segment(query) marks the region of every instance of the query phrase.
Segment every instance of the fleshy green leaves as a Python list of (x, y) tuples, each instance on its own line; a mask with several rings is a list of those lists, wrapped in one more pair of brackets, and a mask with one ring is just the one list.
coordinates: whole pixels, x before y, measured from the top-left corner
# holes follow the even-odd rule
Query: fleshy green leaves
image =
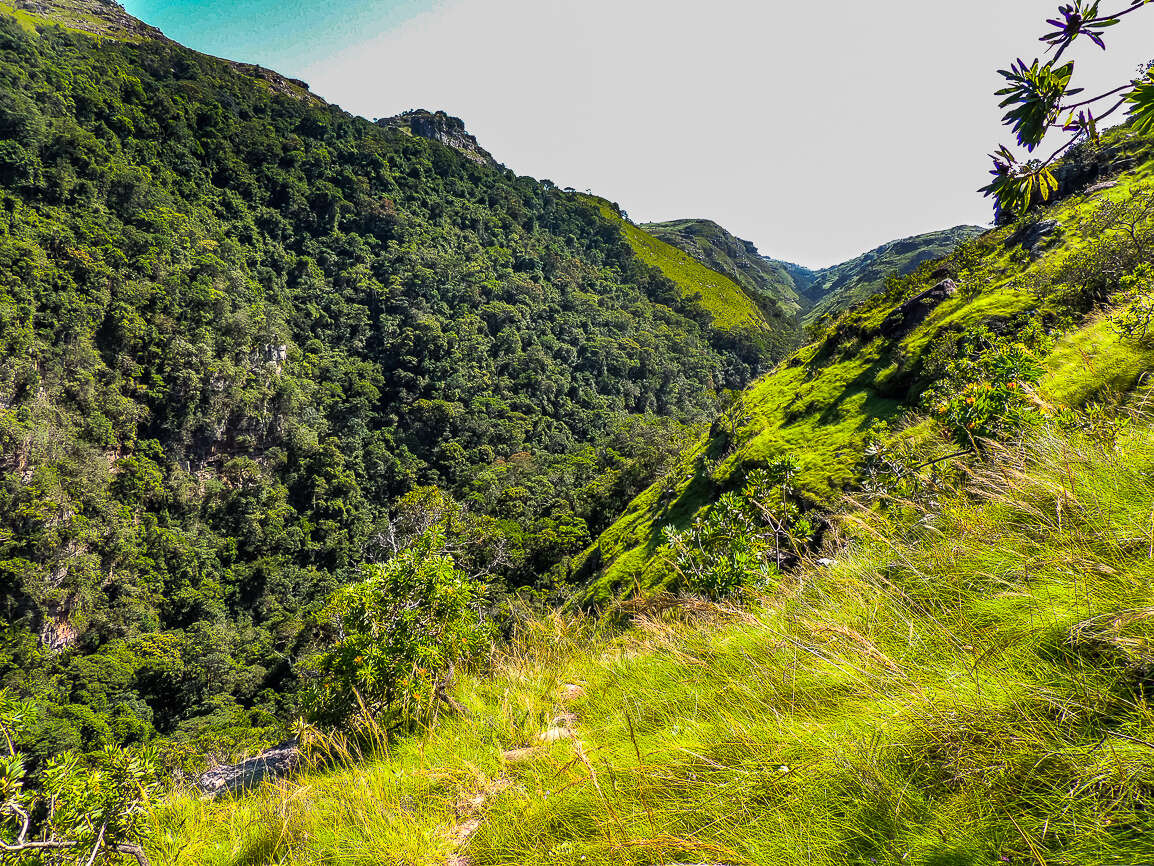
[[(998, 70), (1008, 85), (995, 92), (1005, 113), (1002, 122), (1013, 129), (1018, 145), (1033, 153), (1054, 127), (1070, 135), (1066, 143), (1045, 160), (1021, 162), (1003, 145), (994, 156), (993, 181), (980, 191), (996, 198), (998, 215), (1025, 213), (1033, 204), (1047, 202), (1059, 187), (1050, 166), (1078, 142), (1099, 143), (1099, 124), (1128, 102), (1133, 129), (1141, 133), (1154, 131), (1154, 74), (1148, 67), (1139, 79), (1099, 95), (1071, 103), (1066, 98), (1082, 92), (1082, 88), (1071, 88), (1074, 62), (1058, 65), (1062, 55), (1082, 35), (1104, 50), (1106, 46), (1102, 36), (1106, 30), (1154, 0), (1130, 0), (1125, 8), (1103, 14), (1100, 0), (1074, 0), (1059, 6), (1057, 16), (1046, 21), (1051, 30), (1040, 38), (1055, 54), (1046, 64), (1037, 59), (1029, 66), (1020, 58), (1007, 70)], [(1111, 107), (1096, 108), (1106, 99), (1115, 100)]]
[(1035, 161), (1020, 163), (1008, 148), (1001, 146), (991, 157), (995, 163), (991, 173), (995, 179), (981, 190), (986, 195), (995, 197), (999, 210), (1020, 215), (1025, 213), (1035, 201), (1046, 202), (1058, 190), (1058, 183), (1048, 164)]
[(1076, 2), (1059, 7), (1058, 18), (1048, 19), (1046, 23), (1058, 29), (1041, 37), (1041, 41), (1062, 50), (1080, 35), (1086, 35), (1097, 45), (1105, 51), (1105, 44), (1101, 38), (1104, 28), (1120, 23), (1118, 18), (1099, 18), (1100, 0), (1089, 3), (1076, 0)]
[(1146, 133), (1154, 131), (1154, 68), (1146, 71), (1145, 76), (1136, 81), (1134, 89), (1125, 96), (1125, 101), (1131, 105), (1128, 111), (1134, 130), (1140, 133)]
[(995, 95), (1004, 97), (999, 106), (1003, 108), (1013, 106), (1004, 116), (1004, 123), (1011, 126), (1017, 136), (1019, 144), (1031, 152), (1040, 144), (1050, 126), (1056, 122), (1063, 97), (1081, 92), (1081, 89), (1068, 90), (1074, 69), (1072, 62), (1056, 67), (1052, 61), (1042, 65), (1037, 59), (1028, 68), (1020, 58), (1009, 70), (998, 70), (1010, 85), (997, 91)]

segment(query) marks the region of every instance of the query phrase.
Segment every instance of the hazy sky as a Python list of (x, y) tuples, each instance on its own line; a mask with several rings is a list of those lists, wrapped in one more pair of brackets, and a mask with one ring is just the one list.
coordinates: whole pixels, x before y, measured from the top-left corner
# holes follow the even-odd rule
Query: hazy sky
[[(198, 50), (265, 65), (308, 81), (318, 95), (370, 119), (421, 106), (457, 114), (496, 158), (518, 172), (604, 195), (620, 203), (636, 222), (707, 216), (758, 245), (763, 253), (813, 266), (840, 262), (888, 240), (963, 223), (988, 223), (991, 205), (974, 191), (987, 181), (988, 151), (1012, 138), (1001, 130), (993, 92), (1001, 83), (995, 71), (1020, 55), (1032, 60), (1043, 48), (1036, 40), (1059, 0), (827, 0), (581, 0), (125, 0), (127, 10)], [(1078, 53), (1085, 84), (1108, 89), (1131, 76), (1139, 61), (1154, 59), (1154, 9), (1137, 13), (1109, 34), (1110, 51)], [(1104, 8), (1125, 7), (1125, 0), (1104, 0)]]

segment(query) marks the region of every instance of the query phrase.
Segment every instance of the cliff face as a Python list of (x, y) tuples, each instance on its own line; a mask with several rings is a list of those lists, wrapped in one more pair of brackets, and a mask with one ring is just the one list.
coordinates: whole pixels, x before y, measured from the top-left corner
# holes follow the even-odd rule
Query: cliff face
[(435, 141), (457, 150), (471, 160), (479, 164), (497, 164), (492, 156), (480, 146), (475, 136), (469, 134), (463, 121), (442, 111), (435, 112), (424, 109), (416, 109), (393, 117), (377, 119), (376, 124), (384, 128), (399, 129), (410, 134)]

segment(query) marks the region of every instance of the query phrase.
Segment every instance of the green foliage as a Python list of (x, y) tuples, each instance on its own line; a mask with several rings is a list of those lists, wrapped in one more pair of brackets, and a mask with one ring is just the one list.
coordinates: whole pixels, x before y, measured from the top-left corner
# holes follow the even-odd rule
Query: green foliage
[(1140, 344), (1149, 343), (1154, 337), (1154, 266), (1144, 262), (1138, 269), (1122, 278), (1120, 282), (1120, 290), (1115, 300), (1119, 306), (1110, 316), (1111, 324), (1120, 337)]
[[(567, 575), (567, 562), (662, 470), (723, 388), (741, 388), (768, 363), (764, 337), (713, 327), (708, 313), (674, 283), (642, 262), (597, 206), (428, 140), (347, 115), (264, 71), (235, 67), (162, 40), (103, 40), (0, 16), (0, 610), (0, 685), (37, 699), (39, 730), (28, 747), (39, 762), (54, 751), (166, 740), (173, 755), (206, 752), (221, 759), (278, 738), (295, 710), (301, 675), (294, 661), (314, 652), (324, 601), (381, 552), (379, 543), (408, 493), (433, 486), (464, 507), (482, 544), (459, 562), (509, 592), (533, 586), (555, 594)], [(65, 3), (79, 17), (87, 4)]]
[(1049, 409), (1035, 391), (1044, 371), (1042, 359), (1053, 342), (1035, 330), (1008, 339), (995, 336), (988, 328), (980, 328), (966, 334), (956, 345), (957, 358), (947, 364), (940, 377), (926, 393), (924, 403), (959, 445), (974, 445), (979, 438), (1009, 438), (1042, 418)]
[[(1055, 128), (1071, 137), (1046, 160), (1019, 161), (1012, 151), (1003, 145), (992, 155), (994, 180), (980, 191), (995, 198), (997, 220), (1024, 215), (1031, 207), (1048, 202), (1060, 186), (1050, 167), (1063, 153), (1072, 152), (1078, 145), (1098, 146), (1100, 142), (1100, 123), (1129, 102), (1132, 125), (1138, 132), (1149, 132), (1154, 95), (1148, 79), (1149, 69), (1143, 67), (1141, 77), (1101, 94), (1064, 105), (1064, 99), (1082, 93), (1083, 88), (1070, 88), (1075, 68), (1074, 62), (1058, 65), (1066, 50), (1084, 36), (1105, 51), (1104, 33), (1128, 15), (1141, 10), (1150, 0), (1131, 0), (1127, 7), (1115, 13), (1101, 13), (1101, 0), (1075, 0), (1059, 7), (1058, 16), (1045, 22), (1054, 29), (1040, 39), (1056, 54), (1044, 64), (1036, 58), (1029, 66), (1021, 59), (999, 73), (1009, 84), (996, 92), (1002, 108), (1009, 108), (1002, 121), (1015, 132), (1018, 144), (1031, 154)], [(1116, 99), (1112, 107), (1100, 109), (1099, 104)]]
[(337, 625), (338, 641), (315, 662), (320, 678), (309, 699), (313, 719), (336, 725), (362, 710), (388, 729), (410, 722), (427, 718), (441, 700), (457, 666), (474, 660), (486, 650), (489, 630), (477, 613), (484, 586), (458, 571), (452, 557), (444, 553), (444, 535), (435, 527), (383, 565), (366, 565), (364, 579), (337, 591), (328, 610)]
[(1000, 214), (1023, 216), (1035, 204), (1048, 202), (1060, 186), (1048, 164), (1038, 160), (1017, 163), (1012, 153), (1003, 146), (993, 157), (995, 164), (993, 181), (981, 190), (984, 194), (995, 196)]
[(789, 454), (769, 460), (766, 466), (752, 471), (740, 493), (730, 492), (724, 494), (680, 533), (671, 524), (663, 529), (664, 545), (661, 552), (678, 576), (678, 588), (719, 600), (742, 590), (765, 588), (775, 578), (783, 564), (800, 553), (813, 537), (815, 527), (791, 498), (793, 480), (800, 468), (798, 461)]
[(1124, 97), (1129, 104), (1128, 113), (1131, 118), (1132, 127), (1139, 133), (1149, 133), (1154, 132), (1154, 68), (1146, 68), (1144, 73), (1135, 83), (1135, 88)]
[(1068, 92), (1072, 94), (1080, 91), (1068, 91), (1074, 69), (1073, 61), (1057, 67), (1055, 60), (1042, 64), (1035, 59), (1029, 68), (1020, 60), (1008, 70), (998, 70), (1009, 86), (997, 91), (995, 95), (1004, 97), (999, 106), (1005, 108), (1012, 106), (1005, 114), (1003, 122), (1011, 127), (1021, 145), (1033, 152), (1057, 117), (1061, 100)]
[(6, 691), (0, 690), (0, 731), (7, 749), (0, 754), (0, 852), (6, 862), (38, 863), (66, 852), (89, 863), (118, 863), (126, 853), (145, 863), (142, 847), (153, 827), (151, 815), (162, 789), (159, 755), (155, 749), (146, 748), (133, 752), (108, 746), (88, 761), (69, 751), (53, 756), (41, 769), (38, 789), (29, 787), (23, 758), (13, 746), (30, 723), (34, 712), (31, 703), (14, 701)]

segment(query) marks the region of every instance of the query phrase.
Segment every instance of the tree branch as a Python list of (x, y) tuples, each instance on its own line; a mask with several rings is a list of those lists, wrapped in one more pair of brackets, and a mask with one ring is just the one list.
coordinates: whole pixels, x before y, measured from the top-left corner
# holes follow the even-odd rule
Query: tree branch
[[(7, 810), (16, 814), (20, 817), (22, 826), (15, 844), (22, 844), (26, 841), (30, 828), (31, 823), (29, 813), (14, 804), (8, 804)], [(1, 839), (0, 844), (4, 844)]]
[(108, 823), (106, 822), (101, 825), (98, 835), (87, 862), (85, 866), (93, 866), (98, 855), (103, 844), (105, 831)]
[[(68, 841), (25, 842), (17, 844), (10, 844), (0, 841), (0, 852), (14, 854), (37, 851), (68, 850), (73, 850), (81, 847), (79, 842)], [(140, 866), (151, 866), (151, 861), (141, 846), (122, 843), (112, 847), (119, 853), (134, 857)]]
[(1131, 81), (1126, 84), (1100, 95), (1071, 105), (1063, 106), (1058, 107), (1059, 112), (1063, 112), (1086, 106), (1128, 89), (1134, 86), (1134, 82)]

